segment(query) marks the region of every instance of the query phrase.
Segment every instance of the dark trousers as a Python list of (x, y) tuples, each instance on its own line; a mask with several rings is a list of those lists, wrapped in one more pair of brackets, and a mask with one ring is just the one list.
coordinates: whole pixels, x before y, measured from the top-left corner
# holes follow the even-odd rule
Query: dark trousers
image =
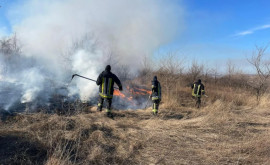
[(156, 113), (157, 115), (158, 111), (160, 100), (152, 100), (152, 104), (153, 102), (152, 106), (152, 110), (155, 115)]
[(112, 98), (104, 98), (101, 96), (99, 97), (98, 110), (101, 111), (102, 111), (102, 107), (103, 107), (104, 100), (106, 100), (106, 112), (110, 113), (111, 111)]
[(194, 99), (196, 100), (195, 107), (200, 108), (201, 102), (201, 97), (197, 97), (193, 96)]

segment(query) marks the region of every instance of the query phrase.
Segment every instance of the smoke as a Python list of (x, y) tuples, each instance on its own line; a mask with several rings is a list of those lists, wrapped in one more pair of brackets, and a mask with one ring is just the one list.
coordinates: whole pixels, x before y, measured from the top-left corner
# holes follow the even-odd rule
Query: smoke
[(40, 91), (42, 91), (45, 81), (44, 77), (43, 76), (37, 68), (32, 68), (30, 69), (25, 70), (19, 75), (21, 76), (20, 81), (24, 82), (28, 82), (27, 83), (23, 83), (22, 86), (23, 94), (22, 92), (21, 102), (24, 103), (30, 102), (34, 100), (36, 98)]
[[(8, 13), (14, 32), (22, 45), (20, 55), (13, 56), (10, 61), (1, 57), (0, 68), (0, 84), (7, 83), (15, 88), (17, 92), (11, 94), (13, 99), (25, 103), (30, 102), (38, 98), (44, 101), (48, 100), (51, 93), (55, 92), (55, 88), (63, 86), (67, 87), (67, 84), (70, 80), (72, 74), (77, 73), (95, 79), (108, 63), (113, 59), (115, 65), (123, 65), (128, 66), (134, 71), (138, 70), (145, 55), (152, 55), (160, 46), (168, 43), (183, 30), (183, 10), (179, 2), (175, 1), (149, 0), (72, 0), (49, 0), (45, 1), (31, 0), (27, 0), (12, 8)], [(82, 79), (77, 78), (68, 86), (69, 96), (78, 95), (83, 100), (87, 100), (96, 94), (98, 89), (95, 83)], [(8, 82), (10, 78), (14, 82)], [(9, 101), (3, 104), (10, 104)], [(113, 71), (115, 66), (111, 66)], [(5, 74), (2, 70), (6, 70)], [(1, 55), (5, 56), (3, 52)]]

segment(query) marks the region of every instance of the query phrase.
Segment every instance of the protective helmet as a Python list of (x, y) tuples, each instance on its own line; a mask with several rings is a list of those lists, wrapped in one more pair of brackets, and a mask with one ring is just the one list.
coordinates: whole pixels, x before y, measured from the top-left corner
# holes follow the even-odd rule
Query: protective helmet
[(106, 71), (111, 71), (111, 66), (109, 65), (108, 64), (105, 68)]

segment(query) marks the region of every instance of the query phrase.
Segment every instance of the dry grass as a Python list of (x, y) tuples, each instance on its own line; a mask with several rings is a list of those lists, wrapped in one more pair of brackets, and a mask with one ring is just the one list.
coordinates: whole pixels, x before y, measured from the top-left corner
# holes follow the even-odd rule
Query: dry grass
[[(269, 138), (270, 118), (270, 114), (267, 109), (258, 109), (245, 106), (240, 107), (232, 103), (228, 103), (218, 100), (211, 104), (207, 105), (201, 109), (195, 109), (191, 107), (179, 107), (175, 109), (166, 109), (162, 106), (158, 117), (151, 116), (151, 109), (145, 110), (138, 110), (116, 111), (114, 120), (106, 118), (104, 114), (89, 110), (88, 114), (80, 114), (73, 116), (64, 116), (41, 114), (41, 113), (29, 115), (19, 115), (1, 124), (0, 131), (1, 137), (12, 135), (23, 139), (27, 139), (30, 144), (37, 144), (43, 149), (39, 152), (45, 152), (46, 156), (38, 162), (31, 159), (26, 160), (28, 164), (44, 164), (48, 165), (77, 164), (269, 164), (270, 160), (270, 143)], [(17, 159), (17, 162), (26, 163), (21, 159)], [(5, 164), (5, 159), (1, 159), (1, 164)]]
[(270, 164), (270, 142), (269, 138), (270, 124), (270, 113), (268, 109), (268, 100), (269, 96), (264, 96), (258, 106), (254, 96), (244, 90), (227, 87), (218, 90), (214, 86), (210, 89), (206, 90), (209, 97), (202, 99), (202, 108), (198, 109), (194, 108), (194, 101), (190, 97), (190, 88), (184, 87), (169, 95), (173, 98), (165, 97), (162, 102), (159, 115), (155, 116), (151, 116), (151, 108), (144, 110), (135, 110), (115, 111), (115, 116), (113, 120), (105, 117), (104, 112), (100, 113), (95, 111), (95, 108), (88, 107), (88, 110), (72, 116), (63, 116), (38, 113), (34, 114), (24, 114), (15, 116), (10, 118), (4, 122), (0, 123), (0, 164), (42, 164), (51, 165), (86, 164)]

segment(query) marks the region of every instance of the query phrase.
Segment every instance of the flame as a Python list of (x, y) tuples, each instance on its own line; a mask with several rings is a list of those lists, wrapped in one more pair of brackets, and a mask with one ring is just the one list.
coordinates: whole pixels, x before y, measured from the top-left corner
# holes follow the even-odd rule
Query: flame
[(151, 90), (144, 89), (136, 87), (132, 88), (129, 86), (127, 86), (127, 91), (129, 92), (125, 92), (125, 94), (118, 90), (114, 90), (114, 93), (112, 93), (116, 96), (118, 96), (122, 98), (122, 99), (126, 99), (127, 100), (135, 105), (135, 103), (133, 99), (134, 99), (134, 95), (136, 99), (136, 96), (142, 96), (140, 95), (144, 96), (149, 95), (151, 94)]
[(134, 88), (140, 91), (145, 92), (150, 95), (151, 94), (151, 90), (149, 90), (138, 88)]
[(114, 90), (114, 93), (112, 93), (116, 96), (118, 96), (122, 98), (122, 99), (126, 99), (127, 100), (131, 103), (133, 104), (131, 105), (135, 105), (135, 101), (134, 103), (133, 98), (132, 96), (128, 97), (120, 91), (118, 90)]
[(134, 95), (150, 95), (151, 94), (151, 90), (147, 90), (142, 88), (134, 87), (136, 88), (130, 88), (128, 85), (127, 88), (131, 94), (132, 93)]
[(118, 90), (114, 90), (113, 96), (114, 95), (119, 96), (123, 98), (127, 97), (123, 94), (123, 93)]

